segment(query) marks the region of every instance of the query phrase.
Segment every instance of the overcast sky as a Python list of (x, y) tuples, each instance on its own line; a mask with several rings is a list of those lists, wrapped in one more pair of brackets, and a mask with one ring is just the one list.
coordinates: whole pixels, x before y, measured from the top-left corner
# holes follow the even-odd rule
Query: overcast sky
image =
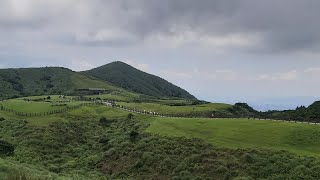
[(233, 98), (242, 99), (251, 99), (269, 97), (275, 97), (320, 96), (320, 85), (319, 81), (320, 73), (320, 0), (183, 0), (4, 0), (0, 0), (0, 68), (17, 67), (63, 66), (79, 71), (88, 69), (114, 61), (124, 61), (142, 70), (162, 77), (182, 87), (199, 98), (213, 101)]

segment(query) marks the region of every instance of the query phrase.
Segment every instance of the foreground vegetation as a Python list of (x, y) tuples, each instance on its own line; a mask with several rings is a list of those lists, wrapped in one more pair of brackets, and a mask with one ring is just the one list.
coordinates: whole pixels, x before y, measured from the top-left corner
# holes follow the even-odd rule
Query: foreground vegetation
[[(320, 162), (316, 156), (319, 143), (317, 133), (317, 126), (238, 119), (223, 119), (217, 120), (207, 119), (159, 118), (138, 114), (130, 114), (115, 108), (98, 105), (92, 105), (57, 114), (40, 117), (30, 117), (22, 118), (8, 112), (0, 112), (0, 125), (0, 157), (0, 176), (6, 179), (145, 179), (298, 179), (319, 179)], [(7, 147), (14, 147), (13, 154), (9, 153), (12, 149)], [(309, 141), (303, 141), (304, 137), (308, 137)], [(302, 155), (307, 154), (310, 156), (299, 156), (294, 153)], [(278, 133), (281, 127), (284, 133)], [(298, 151), (290, 151), (296, 147)], [(279, 150), (287, 150), (295, 153), (288, 152)]]

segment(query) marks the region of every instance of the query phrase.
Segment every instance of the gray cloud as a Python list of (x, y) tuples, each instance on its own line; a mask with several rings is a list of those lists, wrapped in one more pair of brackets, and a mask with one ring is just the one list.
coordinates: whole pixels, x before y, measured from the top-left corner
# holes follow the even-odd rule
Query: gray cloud
[[(231, 0), (160, 0), (139, 0), (135, 1), (127, 0), (110, 0), (106, 1), (98, 0), (83, 1), (69, 0), (58, 0), (52, 1), (30, 0), (23, 2), (16, 0), (0, 1), (0, 31), (9, 31), (14, 34), (18, 34), (23, 40), (37, 36), (52, 40), (68, 39), (72, 42), (89, 46), (133, 46), (158, 37), (172, 41), (177, 39), (187, 39), (186, 34), (192, 34), (192, 40), (201, 43), (208, 40), (219, 43), (223, 37), (240, 37), (240, 41), (247, 39), (247, 45), (251, 43), (249, 50), (273, 52), (289, 52), (318, 50), (320, 42), (320, 24), (317, 20), (320, 16), (320, 1), (314, 0), (301, 1), (301, 0), (264, 1), (248, 0), (237, 1)], [(25, 32), (21, 35), (21, 31), (26, 31), (22, 28), (28, 28), (29, 34)], [(242, 46), (239, 42), (236, 46)]]
[(56, 66), (68, 67), (74, 70), (85, 70), (117, 60), (124, 61), (150, 73), (158, 75), (186, 89), (200, 98), (209, 99), (216, 97), (285, 96), (319, 96), (320, 86), (314, 83), (319, 76), (320, 59), (320, 24), (317, 20), (320, 16), (320, 1), (315, 0), (211, 0), (78, 0), (0, 0), (0, 68), (23, 67)]

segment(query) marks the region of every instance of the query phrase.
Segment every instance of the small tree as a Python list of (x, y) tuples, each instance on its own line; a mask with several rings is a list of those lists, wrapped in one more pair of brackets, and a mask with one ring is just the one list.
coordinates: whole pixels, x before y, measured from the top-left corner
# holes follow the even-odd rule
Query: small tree
[(132, 141), (136, 141), (139, 135), (140, 134), (136, 131), (131, 131), (129, 135), (130, 137), (131, 142)]
[(111, 122), (112, 121), (110, 121), (106, 118), (105, 117), (101, 117), (99, 121), (100, 124), (102, 125), (109, 126)]
[(127, 117), (127, 119), (131, 120), (132, 119), (134, 115), (131, 113), (129, 113)]
[(10, 143), (3, 140), (0, 140), (0, 156), (4, 155), (8, 156), (9, 155), (13, 155), (14, 153), (15, 147), (11, 144)]

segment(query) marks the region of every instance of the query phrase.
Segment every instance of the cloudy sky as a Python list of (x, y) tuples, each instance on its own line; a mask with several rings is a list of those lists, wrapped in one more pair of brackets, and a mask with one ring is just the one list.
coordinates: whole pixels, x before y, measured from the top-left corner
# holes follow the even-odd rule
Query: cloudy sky
[(320, 85), (318, 81), (320, 74), (320, 0), (209, 0), (74, 0), (0, 0), (0, 68), (16, 67), (63, 66), (79, 71), (88, 69), (114, 61), (121, 60), (147, 72), (158, 75), (186, 89), (199, 98), (214, 101), (224, 101), (244, 99), (250, 101), (263, 98), (314, 96), (320, 96)]

